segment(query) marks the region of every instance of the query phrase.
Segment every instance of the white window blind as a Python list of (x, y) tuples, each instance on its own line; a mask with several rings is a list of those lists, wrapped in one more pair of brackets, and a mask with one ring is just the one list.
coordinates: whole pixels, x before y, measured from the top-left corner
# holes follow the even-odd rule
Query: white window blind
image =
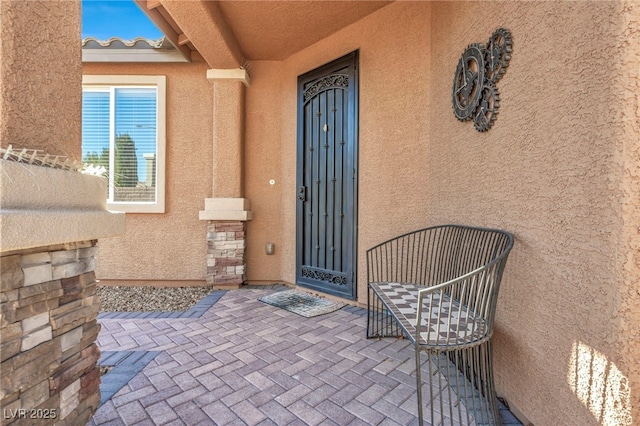
[[(164, 115), (159, 113), (160, 105), (164, 114), (164, 98), (160, 99), (159, 89), (157, 85), (140, 86), (126, 85), (96, 85), (83, 85), (82, 110), (82, 154), (84, 163), (103, 167), (109, 183), (108, 202), (114, 204), (119, 208), (134, 204), (134, 209), (123, 209), (132, 212), (164, 212), (164, 178), (163, 173), (164, 157)], [(156, 205), (160, 200), (162, 204), (161, 208), (136, 210), (135, 206)]]
[(82, 100), (82, 148), (83, 162), (109, 168), (108, 164), (110, 141), (110, 96), (108, 90), (84, 90)]

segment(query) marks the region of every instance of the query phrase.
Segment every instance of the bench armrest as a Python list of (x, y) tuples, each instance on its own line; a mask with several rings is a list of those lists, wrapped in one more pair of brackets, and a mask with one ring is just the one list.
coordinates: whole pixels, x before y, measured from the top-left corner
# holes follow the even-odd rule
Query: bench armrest
[(437, 347), (466, 346), (480, 344), (491, 337), (493, 330), (493, 322), (495, 310), (495, 299), (497, 295), (491, 277), (491, 265), (486, 265), (460, 277), (429, 287), (418, 290), (417, 299), (415, 330), (415, 341), (427, 346)]

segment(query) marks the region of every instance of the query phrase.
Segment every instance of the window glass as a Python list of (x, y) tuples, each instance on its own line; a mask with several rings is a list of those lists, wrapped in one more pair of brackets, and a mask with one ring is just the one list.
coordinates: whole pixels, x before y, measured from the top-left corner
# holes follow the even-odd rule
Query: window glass
[(115, 188), (114, 201), (119, 202), (138, 202), (155, 201), (155, 171), (156, 143), (156, 88), (115, 88), (114, 98), (115, 112), (114, 128), (115, 134), (115, 153), (116, 168), (114, 188)]
[(108, 170), (109, 146), (110, 134), (109, 125), (110, 103), (110, 96), (108, 91), (84, 90), (82, 100), (82, 152), (83, 162), (100, 166)]
[[(108, 202), (115, 204), (114, 208), (134, 212), (164, 212), (164, 185), (163, 176), (164, 130), (162, 134), (162, 144), (159, 144), (159, 135), (164, 118), (158, 114), (160, 100), (157, 85), (142, 86), (92, 85), (85, 85), (83, 89), (82, 106), (82, 151), (83, 163), (101, 167), (109, 182)], [(146, 209), (140, 206), (156, 204), (163, 204), (157, 208)], [(133, 209), (127, 208), (130, 204), (134, 205)]]

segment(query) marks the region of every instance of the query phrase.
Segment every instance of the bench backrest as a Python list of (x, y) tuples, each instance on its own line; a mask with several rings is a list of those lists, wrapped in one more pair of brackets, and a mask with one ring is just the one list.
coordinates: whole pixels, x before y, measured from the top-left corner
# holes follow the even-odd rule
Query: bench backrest
[(397, 282), (428, 286), (434, 286), (461, 277), (483, 267), (481, 272), (465, 282), (460, 283), (447, 289), (448, 295), (465, 303), (488, 320), (492, 321), (501, 278), (508, 255), (513, 245), (513, 238), (511, 234), (501, 230), (455, 225), (442, 225), (411, 232), (381, 243), (367, 251), (367, 274), (368, 282)]
[(504, 262), (513, 244), (513, 237), (505, 231), (456, 225), (443, 225), (414, 231), (389, 240), (367, 250), (368, 282), (394, 281), (429, 286), (439, 284), (461, 276), (493, 262)]

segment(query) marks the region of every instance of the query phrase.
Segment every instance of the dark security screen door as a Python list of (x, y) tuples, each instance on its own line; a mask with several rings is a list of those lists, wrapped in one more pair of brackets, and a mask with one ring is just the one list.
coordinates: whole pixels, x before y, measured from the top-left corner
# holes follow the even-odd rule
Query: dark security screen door
[(297, 284), (326, 293), (350, 299), (356, 298), (355, 266), (357, 203), (357, 69), (358, 51), (298, 77), (298, 119), (297, 176), (298, 190), (297, 213)]

